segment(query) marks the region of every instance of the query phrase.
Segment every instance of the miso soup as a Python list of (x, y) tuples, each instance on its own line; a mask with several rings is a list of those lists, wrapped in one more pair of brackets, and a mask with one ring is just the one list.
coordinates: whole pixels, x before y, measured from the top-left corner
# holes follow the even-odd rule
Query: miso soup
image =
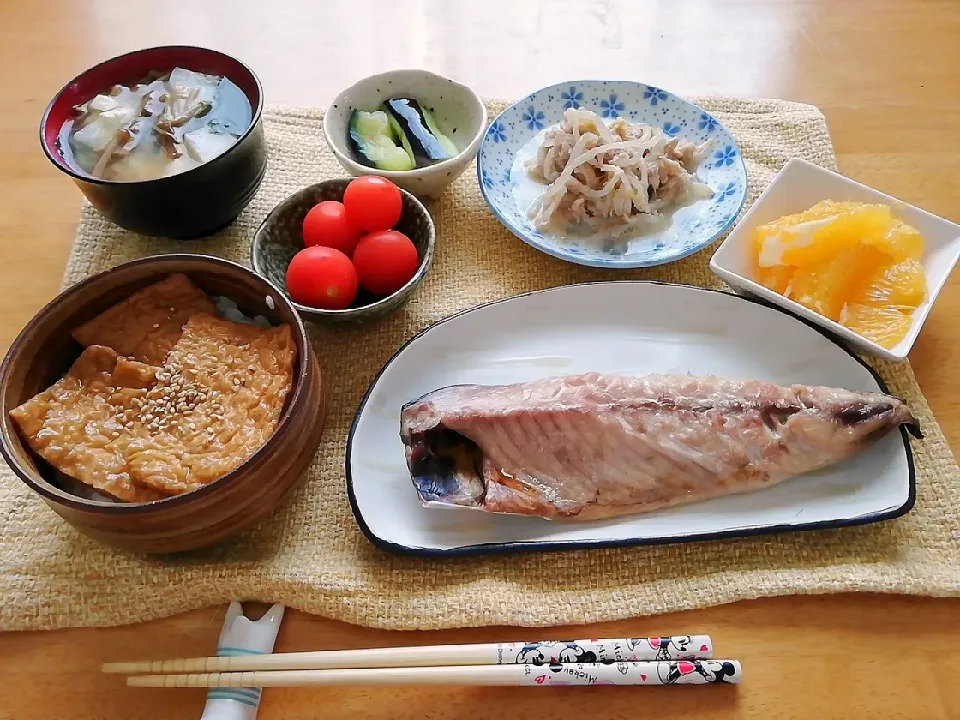
[(234, 145), (248, 128), (252, 120), (252, 108), (244, 92), (227, 78), (178, 68), (166, 74), (155, 73), (130, 86), (116, 85), (106, 94), (100, 94), (75, 109), (78, 117), (64, 124), (57, 142), (66, 162), (79, 171), (96, 178), (121, 182), (136, 182), (171, 176), (199, 166), (221, 155)]

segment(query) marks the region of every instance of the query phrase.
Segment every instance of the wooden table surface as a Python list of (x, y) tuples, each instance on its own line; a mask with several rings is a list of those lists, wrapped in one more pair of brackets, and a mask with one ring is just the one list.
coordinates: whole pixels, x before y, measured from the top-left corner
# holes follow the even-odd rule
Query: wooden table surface
[[(210, 46), (240, 56), (260, 74), (270, 103), (324, 106), (343, 87), (372, 72), (419, 65), (461, 80), (486, 96), (513, 97), (570, 78), (615, 77), (638, 79), (683, 94), (726, 94), (813, 102), (825, 111), (843, 173), (957, 222), (960, 217), (960, 3), (952, 0), (497, 0), (203, 1), (188, 3), (129, 3), (118, 0), (3, 0), (0, 52), (0, 234), (2, 238), (0, 348), (4, 350), (30, 316), (57, 292), (81, 202), (76, 188), (49, 165), (38, 146), (36, 126), (48, 99), (71, 77), (95, 62), (138, 47), (177, 42)], [(533, 632), (503, 628), (416, 634), (384, 633), (290, 612), (281, 631), (278, 651), (428, 643), (705, 632), (712, 633), (721, 652), (744, 661), (746, 683), (736, 688), (535, 690), (421, 689), (266, 690), (259, 718), (309, 718), (633, 718), (959, 718), (960, 710), (960, 602), (856, 595), (752, 601), (700, 611), (586, 627)], [(224, 608), (211, 608), (136, 627), (0, 635), (0, 720), (199, 718), (203, 690), (127, 690), (114, 678), (98, 675), (101, 660), (205, 654), (213, 650)], [(960, 350), (960, 277), (944, 290), (912, 354), (919, 381), (953, 446), (960, 447), (960, 366), (949, 362)]]

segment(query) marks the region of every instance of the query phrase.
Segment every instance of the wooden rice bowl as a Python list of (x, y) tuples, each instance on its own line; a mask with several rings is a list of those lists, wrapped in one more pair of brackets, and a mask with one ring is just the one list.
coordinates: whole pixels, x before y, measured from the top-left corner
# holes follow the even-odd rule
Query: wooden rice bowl
[[(111, 546), (138, 553), (170, 553), (195, 549), (215, 543), (250, 527), (273, 512), (305, 474), (321, 438), (325, 412), (325, 394), (318, 362), (299, 315), (284, 293), (245, 267), (222, 259), (200, 255), (172, 254), (135, 260), (91, 277), (71, 287), (42, 309), (15, 339), (0, 368), (0, 452), (19, 478), (79, 532)], [(230, 297), (246, 315), (264, 314), (274, 325), (285, 321), (291, 326), (298, 353), (291, 389), (274, 435), (239, 468), (196, 491), (152, 502), (126, 503), (89, 500), (64, 490), (58, 483), (58, 473), (23, 442), (9, 416), (9, 411), (61, 378), (82, 350), (70, 335), (73, 329), (137, 290), (175, 272), (184, 273), (209, 294)], [(269, 307), (265, 298), (272, 297), (274, 310)]]

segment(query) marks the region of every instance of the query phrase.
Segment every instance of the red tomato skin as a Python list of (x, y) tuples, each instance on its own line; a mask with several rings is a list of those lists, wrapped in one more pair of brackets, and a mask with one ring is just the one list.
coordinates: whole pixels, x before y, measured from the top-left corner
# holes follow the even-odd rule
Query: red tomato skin
[(388, 180), (378, 176), (362, 176), (351, 181), (344, 192), (343, 203), (346, 209), (346, 217), (352, 225), (367, 233), (392, 229), (400, 219), (402, 212), (402, 197), (398, 187)]
[(349, 308), (358, 293), (358, 276), (353, 264), (345, 254), (338, 250), (322, 246), (313, 246), (298, 252), (291, 261), (286, 272), (286, 281), (287, 289), (292, 299), (299, 304), (314, 308), (336, 310)]
[(416, 247), (408, 237), (398, 231), (388, 230), (366, 234), (361, 240), (354, 254), (353, 261), (356, 268), (359, 282), (362, 287), (375, 295), (386, 296), (396, 292), (415, 275), (420, 263)]
[(337, 201), (322, 201), (309, 210), (304, 219), (302, 229), (303, 242), (306, 247), (317, 246), (325, 246), (339, 250), (349, 257), (353, 252), (363, 233), (348, 220), (344, 205)]

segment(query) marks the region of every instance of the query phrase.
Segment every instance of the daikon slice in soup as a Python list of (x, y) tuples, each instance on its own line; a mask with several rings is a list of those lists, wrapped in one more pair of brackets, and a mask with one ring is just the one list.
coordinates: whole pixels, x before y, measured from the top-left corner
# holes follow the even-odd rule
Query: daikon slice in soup
[(132, 85), (116, 85), (105, 94), (99, 94), (75, 108), (77, 116), (65, 124), (59, 135), (58, 144), (65, 160), (76, 170), (92, 177), (117, 182), (137, 182), (172, 176), (199, 166), (223, 154), (238, 141), (250, 126), (253, 111), (250, 102), (241, 89), (227, 78), (177, 68), (166, 74), (155, 73)]

